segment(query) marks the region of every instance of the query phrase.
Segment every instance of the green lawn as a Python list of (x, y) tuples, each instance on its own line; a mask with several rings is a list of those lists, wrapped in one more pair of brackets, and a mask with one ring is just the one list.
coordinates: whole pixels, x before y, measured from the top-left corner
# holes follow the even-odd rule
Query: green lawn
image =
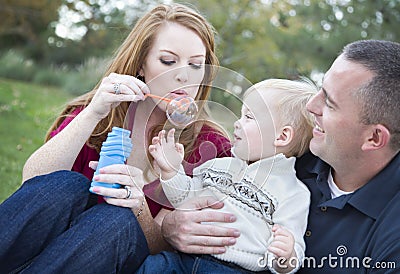
[(56, 88), (8, 80), (0, 78), (0, 138), (1, 142), (0, 149), (0, 202), (2, 202), (16, 190), (21, 185), (22, 172), (22, 168), (29, 155), (37, 149), (43, 143), (45, 135), (49, 127), (62, 108), (65, 103), (72, 98), (70, 95)]

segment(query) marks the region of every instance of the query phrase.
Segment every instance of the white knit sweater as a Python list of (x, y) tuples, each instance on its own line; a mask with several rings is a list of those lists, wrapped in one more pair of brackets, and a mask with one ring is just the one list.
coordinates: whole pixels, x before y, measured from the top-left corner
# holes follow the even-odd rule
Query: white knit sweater
[[(224, 207), (220, 211), (236, 214), (237, 221), (233, 223), (220, 223), (216, 225), (236, 228), (241, 231), (241, 235), (234, 246), (229, 246), (224, 254), (212, 256), (224, 261), (232, 262), (251, 271), (262, 271), (267, 268), (274, 273), (276, 273), (272, 266), (273, 255), (267, 252), (267, 248), (272, 240), (271, 228), (273, 224), (280, 224), (290, 231), (294, 235), (295, 243), (295, 250), (300, 263), (304, 257), (305, 245), (303, 237), (305, 231), (310, 200), (310, 193), (303, 183), (296, 178), (294, 168), (295, 158), (286, 158), (282, 153), (275, 156), (258, 161), (249, 165), (241, 159), (228, 157), (212, 159), (193, 170), (193, 178), (185, 175), (182, 165), (178, 174), (169, 180), (161, 180), (164, 191), (170, 202), (177, 207), (187, 199), (196, 196), (213, 196), (224, 202)], [(260, 259), (267, 255), (267, 264)], [(292, 272), (297, 271), (299, 265)], [(215, 210), (207, 208), (202, 210)]]

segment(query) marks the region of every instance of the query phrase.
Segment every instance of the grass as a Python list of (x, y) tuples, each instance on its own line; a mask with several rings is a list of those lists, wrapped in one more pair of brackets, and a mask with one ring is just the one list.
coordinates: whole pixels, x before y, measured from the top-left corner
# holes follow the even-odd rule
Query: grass
[(3, 79), (0, 78), (0, 138), (1, 142), (0, 149), (0, 202), (2, 202), (16, 190), (21, 185), (22, 177), (22, 169), (25, 162), (30, 155), (39, 147), (43, 144), (45, 135), (48, 129), (66, 102), (72, 98), (70, 95), (56, 88)]

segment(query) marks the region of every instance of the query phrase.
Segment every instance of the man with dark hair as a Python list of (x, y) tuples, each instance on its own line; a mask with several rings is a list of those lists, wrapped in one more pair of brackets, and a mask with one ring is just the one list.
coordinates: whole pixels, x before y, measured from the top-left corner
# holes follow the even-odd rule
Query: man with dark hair
[[(400, 123), (400, 44), (387, 41), (365, 40), (348, 44), (326, 73), (320, 91), (309, 101), (307, 108), (315, 117), (315, 126), (310, 144), (311, 153), (297, 160), (297, 175), (308, 187), (311, 192), (311, 202), (305, 239), (306, 243), (306, 257), (300, 272), (305, 273), (399, 273), (400, 267)], [(199, 225), (202, 221), (235, 221), (231, 215), (214, 212), (184, 211), (176, 210), (165, 217), (163, 224), (164, 237), (173, 245), (182, 251), (202, 246), (202, 250), (214, 249), (216, 253), (227, 244), (229, 237), (236, 237), (233, 230)], [(192, 201), (192, 205), (205, 206), (212, 202)], [(201, 244), (206, 235), (208, 245)]]
[(400, 143), (399, 139), (400, 125), (400, 44), (386, 41), (367, 40), (354, 42), (346, 46), (325, 75), (322, 87), (317, 95), (309, 101), (307, 108), (315, 117), (316, 124), (310, 144), (310, 151), (319, 158), (309, 155), (297, 162), (298, 177), (307, 185), (312, 193), (308, 227), (305, 237), (307, 247), (303, 273), (326, 273), (330, 272), (357, 273), (361, 271), (387, 273), (398, 273), (400, 266), (400, 183)]

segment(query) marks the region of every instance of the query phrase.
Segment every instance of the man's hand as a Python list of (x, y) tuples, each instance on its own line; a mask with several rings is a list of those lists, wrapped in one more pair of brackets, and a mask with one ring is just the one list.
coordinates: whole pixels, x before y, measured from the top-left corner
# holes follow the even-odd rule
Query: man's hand
[(240, 231), (231, 228), (221, 227), (217, 225), (205, 224), (201, 222), (217, 222), (230, 223), (236, 221), (236, 217), (232, 214), (214, 211), (202, 211), (201, 209), (206, 208), (219, 209), (223, 207), (223, 202), (218, 202), (215, 198), (209, 197), (197, 197), (188, 201), (179, 208), (166, 215), (162, 224), (162, 233), (166, 241), (170, 243), (175, 249), (185, 253), (208, 254), (220, 254), (226, 251), (225, 246), (230, 246), (236, 244), (236, 238), (240, 236)]

